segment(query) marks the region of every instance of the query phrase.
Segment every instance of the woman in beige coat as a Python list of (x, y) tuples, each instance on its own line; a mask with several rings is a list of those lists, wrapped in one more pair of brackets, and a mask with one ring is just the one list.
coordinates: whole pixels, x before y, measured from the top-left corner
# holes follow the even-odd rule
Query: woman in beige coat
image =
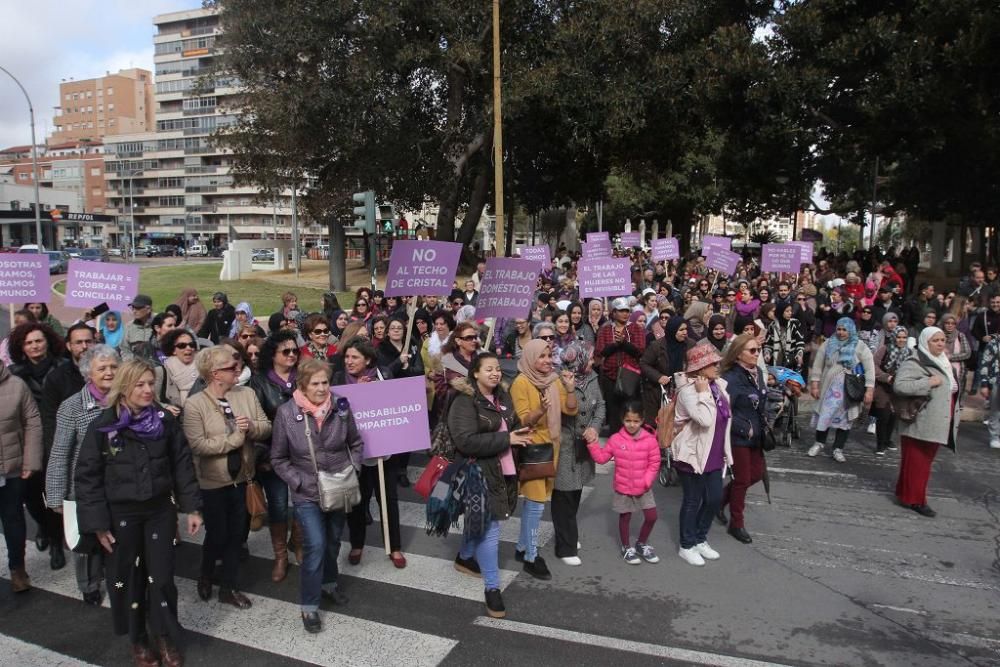
[(271, 426), (253, 390), (236, 385), (241, 369), (239, 354), (227, 346), (218, 346), (200, 351), (195, 359), (199, 373), (206, 384), (205, 390), (188, 398), (183, 413), (183, 429), (193, 454), (196, 472), (203, 500), (203, 512), (206, 534), (202, 555), (201, 575), (197, 587), (199, 596), (206, 601), (212, 596), (212, 582), (216, 560), (221, 559), (219, 601), (243, 609), (250, 608), (251, 602), (237, 587), (240, 549), (247, 532), (246, 485), (254, 476), (256, 455), (254, 442), (267, 441), (271, 432)]

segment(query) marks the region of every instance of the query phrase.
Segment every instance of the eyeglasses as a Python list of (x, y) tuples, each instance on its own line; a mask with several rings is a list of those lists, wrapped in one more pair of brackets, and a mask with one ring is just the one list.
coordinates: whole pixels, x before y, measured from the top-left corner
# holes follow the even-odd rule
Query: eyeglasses
[(239, 337), (240, 340), (248, 340), (255, 337), (254, 334), (241, 334)]
[(756, 348), (745, 348), (744, 352), (747, 352), (751, 354), (757, 354), (761, 351), (759, 347), (754, 347)]
[(251, 359), (255, 359), (259, 357), (259, 353), (255, 352), (251, 353), (250, 352), (249, 356)]
[(659, 317), (660, 320), (668, 320), (670, 316), (669, 313), (663, 313), (665, 314), (660, 314)]
[(321, 329), (317, 328), (312, 330), (312, 333), (316, 335), (322, 336), (326, 336), (331, 334), (331, 331), (328, 329)]
[(238, 367), (237, 365), (232, 365), (232, 366), (215, 369), (213, 369), (217, 372), (236, 372)]
[(194, 343), (190, 342), (178, 342), (174, 344), (174, 348), (178, 350), (183, 350), (196, 347)]
[(464, 303), (460, 301), (456, 301), (452, 303), (453, 308), (454, 307), (460, 307), (464, 305)]
[(296, 348), (288, 348), (277, 351), (284, 356), (293, 356), (299, 354), (299, 350)]
[(478, 340), (478, 335), (472, 334), (473, 335), (469, 335), (457, 337), (459, 339), (457, 340), (467, 341), (465, 342), (471, 341)]
[(541, 340), (550, 341), (551, 341), (555, 339), (555, 335), (541, 335), (537, 337)]
[(356, 307), (367, 307), (368, 304), (365, 302), (358, 302), (354, 305), (356, 305)]
[(804, 297), (798, 297), (796, 300), (799, 302), (805, 302), (807, 299)]

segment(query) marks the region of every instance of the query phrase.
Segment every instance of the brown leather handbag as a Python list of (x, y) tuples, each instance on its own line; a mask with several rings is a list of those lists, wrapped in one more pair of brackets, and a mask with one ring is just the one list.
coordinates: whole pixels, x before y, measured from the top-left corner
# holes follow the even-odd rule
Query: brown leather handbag
[(268, 508), (262, 488), (257, 482), (250, 480), (246, 486), (246, 505), (248, 514), (250, 518), (250, 531), (257, 531), (261, 529), (267, 516)]
[(538, 479), (553, 478), (556, 474), (554, 458), (554, 449), (552, 443), (529, 444), (515, 449), (518, 453), (518, 475), (520, 482)]

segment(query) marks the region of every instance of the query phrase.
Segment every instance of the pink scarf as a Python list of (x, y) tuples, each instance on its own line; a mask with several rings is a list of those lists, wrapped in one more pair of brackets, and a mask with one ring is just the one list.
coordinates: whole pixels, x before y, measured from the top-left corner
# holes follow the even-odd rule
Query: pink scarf
[(321, 429), (324, 421), (329, 416), (332, 404), (331, 394), (327, 394), (324, 403), (320, 405), (316, 405), (306, 398), (300, 390), (296, 389), (293, 394), (293, 399), (296, 405), (304, 412), (314, 417), (317, 425), (317, 431)]

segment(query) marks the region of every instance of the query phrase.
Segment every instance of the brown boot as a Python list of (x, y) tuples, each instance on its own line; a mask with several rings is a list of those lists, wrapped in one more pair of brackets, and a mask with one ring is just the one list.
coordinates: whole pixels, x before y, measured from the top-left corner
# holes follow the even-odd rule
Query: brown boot
[(300, 567), (303, 563), (303, 551), (304, 543), (301, 528), (298, 522), (293, 520), (291, 528), (291, 538), (287, 546), (288, 550), (294, 553), (297, 562)]
[(147, 645), (145, 641), (131, 644), (131, 653), (134, 665), (137, 667), (160, 667), (160, 660), (156, 653)]
[(184, 663), (184, 659), (176, 645), (167, 637), (162, 636), (157, 638), (157, 645), (160, 655), (160, 660), (163, 667), (182, 667)]
[(30, 579), (23, 567), (11, 571), (11, 582), (13, 593), (20, 593), (30, 590), (32, 587)]
[(288, 528), (287, 523), (274, 523), (269, 525), (271, 540), (275, 557), (274, 563), (271, 576), (273, 582), (277, 583), (282, 581), (286, 578), (288, 566), (287, 533)]

